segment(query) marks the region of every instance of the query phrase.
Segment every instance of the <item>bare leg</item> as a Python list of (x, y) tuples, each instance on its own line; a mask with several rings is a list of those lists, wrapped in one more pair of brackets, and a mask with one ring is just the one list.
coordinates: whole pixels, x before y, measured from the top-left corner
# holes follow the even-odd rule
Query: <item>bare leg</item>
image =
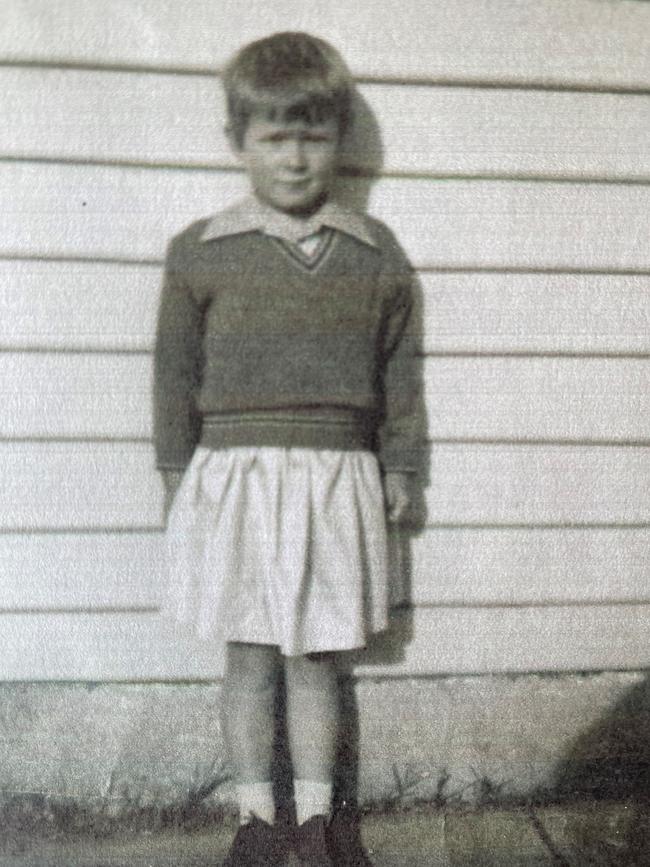
[(286, 657), (284, 662), (286, 679), (288, 732), (294, 774), (295, 778), (332, 782), (337, 741), (339, 715), (337, 675), (334, 654), (313, 654), (309, 656)]
[(313, 816), (328, 815), (330, 811), (334, 765), (336, 753), (339, 715), (337, 675), (334, 654), (313, 654), (309, 656), (285, 657), (285, 668), (287, 699), (287, 716), (289, 739), (293, 767), (297, 817), (299, 826)]
[(274, 701), (280, 656), (276, 646), (238, 643), (228, 643), (223, 697), (224, 701), (223, 721), (225, 738), (229, 751), (236, 784), (240, 785), (270, 781), (274, 730)]
[(286, 840), (278, 834), (275, 824), (275, 807), (271, 777), (271, 768), (274, 734), (274, 703), (280, 656), (276, 646), (239, 643), (229, 643), (227, 649), (226, 671), (223, 694), (223, 718), (224, 732), (232, 763), (239, 807), (240, 827), (224, 862), (224, 867), (239, 867), (244, 864), (263, 863), (284, 864), (287, 856)]

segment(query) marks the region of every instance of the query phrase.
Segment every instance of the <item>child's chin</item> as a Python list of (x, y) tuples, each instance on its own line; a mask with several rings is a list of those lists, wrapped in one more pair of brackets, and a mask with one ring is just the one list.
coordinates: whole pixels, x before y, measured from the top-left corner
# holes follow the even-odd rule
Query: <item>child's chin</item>
[(315, 211), (321, 204), (326, 196), (322, 192), (318, 195), (306, 195), (302, 196), (296, 195), (290, 195), (278, 197), (273, 204), (275, 208), (289, 214), (300, 216)]

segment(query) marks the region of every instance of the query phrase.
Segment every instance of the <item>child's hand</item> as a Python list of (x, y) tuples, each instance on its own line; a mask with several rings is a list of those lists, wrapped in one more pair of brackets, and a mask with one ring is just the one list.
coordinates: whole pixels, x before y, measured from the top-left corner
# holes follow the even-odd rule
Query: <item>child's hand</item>
[(410, 503), (409, 482), (409, 473), (391, 471), (385, 473), (384, 482), (384, 488), (388, 521), (392, 523), (397, 523), (403, 519)]
[(165, 492), (163, 510), (163, 520), (166, 525), (175, 495), (179, 487), (183, 477), (183, 472), (175, 470), (164, 470), (162, 474)]

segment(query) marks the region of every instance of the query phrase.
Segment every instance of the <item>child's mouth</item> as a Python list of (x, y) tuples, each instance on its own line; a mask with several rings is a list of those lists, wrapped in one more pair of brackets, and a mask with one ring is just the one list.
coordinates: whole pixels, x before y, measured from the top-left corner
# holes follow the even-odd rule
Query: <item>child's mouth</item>
[(291, 189), (302, 189), (308, 186), (311, 182), (309, 178), (302, 178), (298, 179), (293, 179), (281, 180), (280, 183), (284, 186)]

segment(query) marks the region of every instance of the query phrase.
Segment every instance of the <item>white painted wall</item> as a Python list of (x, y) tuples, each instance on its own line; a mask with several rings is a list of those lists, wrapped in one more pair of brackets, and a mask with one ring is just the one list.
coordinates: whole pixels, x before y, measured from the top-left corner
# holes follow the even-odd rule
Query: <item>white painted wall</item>
[(648, 663), (650, 518), (650, 154), (650, 5), (632, 0), (474, 0), (311, 4), (292, 0), (257, 5), (246, 14), (234, 0), (8, 0), (0, 6), (0, 435), (0, 660), (0, 679), (90, 679), (211, 678), (218, 674), (209, 646), (171, 635), (157, 615), (162, 580), (161, 495), (150, 439), (151, 354), (164, 246), (172, 232), (217, 209), (246, 186), (222, 136), (224, 115), (217, 70), (244, 41), (281, 29), (306, 29), (330, 39), (344, 53), (360, 83), (361, 113), (345, 159), (351, 168), (380, 169), (378, 181), (345, 176), (343, 191), (393, 225), (418, 268), (423, 290), (423, 345), (429, 431), (422, 462), (430, 462), (425, 529), (410, 541), (412, 611), (400, 614), (393, 636), (358, 658), (358, 673), (387, 675), (647, 667)]

